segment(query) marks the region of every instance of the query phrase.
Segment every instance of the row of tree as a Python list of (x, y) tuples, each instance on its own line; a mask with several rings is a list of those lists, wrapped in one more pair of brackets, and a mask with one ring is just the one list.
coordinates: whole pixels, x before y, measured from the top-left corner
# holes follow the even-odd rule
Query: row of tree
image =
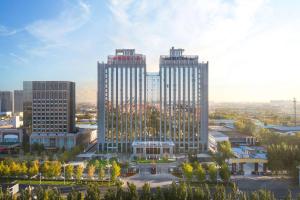
[[(41, 200), (61, 200), (65, 199), (70, 200), (101, 200), (99, 199), (108, 200), (163, 200), (276, 200), (273, 193), (267, 190), (261, 190), (248, 193), (239, 191), (237, 187), (234, 185), (230, 188), (225, 188), (222, 184), (211, 188), (206, 184), (200, 185), (196, 187), (192, 187), (182, 182), (179, 184), (172, 183), (169, 187), (152, 189), (148, 183), (145, 183), (140, 192), (138, 191), (135, 185), (127, 182), (127, 188), (122, 187), (121, 183), (117, 184), (117, 188), (111, 188), (103, 194), (97, 184), (92, 184), (87, 187), (86, 194), (80, 191), (74, 190), (68, 194), (66, 198), (62, 196), (60, 192), (56, 189), (44, 189), (40, 187), (32, 191), (30, 190), (22, 190), (18, 197), (9, 195), (8, 192), (0, 190), (0, 200), (11, 200), (15, 199), (22, 200), (34, 199)], [(287, 193), (285, 200), (292, 200), (291, 192)], [(299, 197), (296, 199), (300, 199), (300, 195)]]
[(300, 164), (300, 149), (298, 145), (289, 145), (285, 143), (281, 143), (279, 144), (273, 144), (268, 146), (267, 150), (268, 154), (267, 155), (268, 159), (268, 163), (269, 169), (276, 173), (288, 172), (291, 175), (296, 178), (298, 174), (298, 170), (297, 168)]
[[(26, 176), (32, 177), (41, 173), (42, 176), (48, 178), (58, 177), (64, 172), (67, 179), (75, 178), (78, 180), (80, 180), (83, 174), (84, 168), (80, 165), (75, 167), (72, 165), (64, 165), (58, 161), (46, 161), (40, 164), (37, 160), (29, 162), (17, 162), (10, 159), (0, 162), (0, 176), (16, 176), (18, 177), (28, 175)], [(109, 169), (111, 181), (115, 181), (118, 176), (120, 176), (121, 170), (119, 165), (116, 161), (113, 161)], [(96, 170), (95, 166), (91, 164), (87, 168), (87, 174), (88, 178), (94, 178)], [(103, 180), (106, 174), (105, 169), (107, 172), (106, 166), (102, 166), (99, 168), (97, 168), (98, 172), (98, 176), (100, 180)]]
[(188, 183), (194, 180), (195, 180), (202, 183), (206, 181), (207, 181), (207, 175), (208, 173), (209, 181), (214, 183), (217, 181), (218, 173), (219, 172), (220, 177), (224, 182), (228, 182), (230, 179), (230, 171), (228, 165), (224, 162), (218, 169), (215, 164), (212, 164), (208, 165), (207, 171), (199, 162), (192, 163), (194, 164), (188, 163), (187, 162), (182, 164), (182, 170), (184, 177)]

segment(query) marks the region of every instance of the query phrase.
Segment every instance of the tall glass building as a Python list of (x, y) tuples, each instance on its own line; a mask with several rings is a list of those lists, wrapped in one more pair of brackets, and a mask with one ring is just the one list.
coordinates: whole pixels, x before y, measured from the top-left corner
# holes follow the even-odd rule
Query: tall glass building
[(199, 63), (198, 56), (183, 55), (183, 49), (174, 49), (173, 46), (170, 50), (170, 54), (165, 56), (160, 56), (160, 112), (160, 138), (165, 141), (168, 140), (175, 142), (175, 152), (194, 152), (205, 151), (207, 150), (208, 130), (208, 63)]
[(98, 63), (98, 142), (99, 150), (110, 152), (130, 152), (132, 142), (136, 140), (142, 140), (145, 127), (145, 111), (146, 92), (145, 88), (146, 84), (146, 59), (144, 55), (140, 54), (136, 54), (134, 49), (117, 49), (115, 55), (108, 56), (107, 63)]
[[(193, 56), (183, 55), (183, 49), (176, 49), (172, 48), (169, 55), (160, 57), (160, 68), (158, 73), (153, 72), (149, 73), (146, 72), (146, 59), (144, 55), (136, 54), (134, 49), (117, 49), (115, 55), (108, 56), (107, 63), (98, 63), (98, 146), (100, 151), (107, 152), (151, 152), (157, 154), (162, 154), (162, 152), (170, 152), (165, 146), (174, 146), (174, 152), (201, 152), (207, 150), (208, 132), (208, 63), (198, 62), (198, 56)], [(141, 146), (150, 144), (162, 149), (149, 148), (143, 150)], [(139, 147), (133, 149), (133, 144)]]

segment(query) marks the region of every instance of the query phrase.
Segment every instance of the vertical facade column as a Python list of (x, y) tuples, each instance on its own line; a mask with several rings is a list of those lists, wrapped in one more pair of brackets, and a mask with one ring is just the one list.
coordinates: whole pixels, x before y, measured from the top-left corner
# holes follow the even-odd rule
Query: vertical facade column
[(119, 152), (119, 68), (120, 67), (116, 66), (116, 127), (115, 125), (116, 129), (116, 136), (115, 147), (113, 151)]
[(125, 129), (125, 141), (126, 139), (125, 148), (125, 152), (128, 153), (128, 132), (129, 134), (128, 129), (128, 67), (126, 67), (125, 70), (125, 124), (126, 122)]
[(201, 78), (201, 137), (202, 151), (207, 151), (208, 137), (208, 94), (208, 62), (206, 63), (201, 63), (201, 75), (200, 80)]
[(188, 117), (188, 150), (190, 150), (191, 146), (191, 139), (190, 135), (191, 137), (190, 124), (190, 106), (191, 108), (190, 103), (190, 81), (191, 79), (190, 74), (190, 70), (191, 68), (189, 67), (187, 68), (188, 72), (188, 81), (187, 79), (188, 83), (188, 103), (187, 107)]
[(98, 140), (97, 150), (99, 151), (99, 150), (103, 151), (104, 150), (105, 136), (105, 109), (101, 109), (101, 108), (105, 108), (105, 64), (102, 64), (98, 63), (98, 103), (97, 108), (98, 106), (98, 135), (97, 133), (99, 139)]
[(123, 94), (124, 85), (123, 78), (123, 67), (120, 68), (121, 74), (121, 79), (120, 88), (120, 92), (121, 98), (120, 96), (121, 103), (121, 107), (120, 112), (121, 116), (120, 133), (120, 137), (121, 151), (123, 154), (123, 141), (124, 143), (123, 136), (123, 118), (124, 120), (123, 115), (124, 115), (123, 100), (124, 99)]

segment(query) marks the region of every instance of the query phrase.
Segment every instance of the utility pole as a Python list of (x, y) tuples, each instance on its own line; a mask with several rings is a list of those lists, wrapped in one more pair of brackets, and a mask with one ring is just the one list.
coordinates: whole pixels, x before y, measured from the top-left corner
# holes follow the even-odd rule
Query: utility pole
[(294, 109), (294, 125), (297, 126), (297, 102), (296, 98), (293, 99)]

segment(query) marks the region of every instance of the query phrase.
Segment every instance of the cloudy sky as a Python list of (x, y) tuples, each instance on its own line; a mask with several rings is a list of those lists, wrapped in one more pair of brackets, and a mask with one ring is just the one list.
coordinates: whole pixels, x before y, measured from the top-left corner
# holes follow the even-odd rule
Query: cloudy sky
[(109, 1), (91, 0), (1, 0), (0, 8), (0, 90), (8, 90), (21, 89), (23, 80), (68, 80), (77, 82), (77, 101), (96, 101), (96, 61), (106, 61), (107, 55), (114, 54), (114, 48), (135, 48), (137, 52), (147, 55), (147, 71), (158, 71), (159, 55), (167, 54), (171, 46), (185, 48), (185, 54), (199, 55), (200, 60), (209, 61), (210, 75), (210, 101), (233, 101), (268, 101), (272, 99), (291, 99), (295, 97), (300, 98), (300, 0), (165, 0), (113, 0)]

